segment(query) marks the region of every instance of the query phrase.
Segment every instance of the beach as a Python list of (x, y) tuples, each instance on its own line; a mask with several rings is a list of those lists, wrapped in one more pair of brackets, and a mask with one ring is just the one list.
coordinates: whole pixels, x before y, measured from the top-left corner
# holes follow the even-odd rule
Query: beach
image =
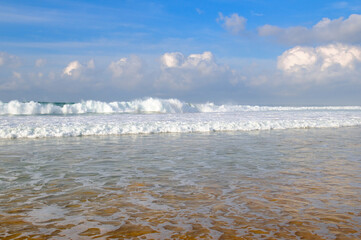
[(0, 8), (0, 240), (87, 240), (91, 239), (210, 240), (360, 240), (361, 234), (361, 0), (281, 1), (167, 1), (163, 0), (111, 1), (98, 0), (52, 1), (1, 0)]
[(293, 129), (220, 132), (112, 135), (103, 136), (0, 139), (0, 238), (5, 239), (27, 238), (41, 239), (228, 239), (361, 239), (361, 161), (360, 126), (352, 127)]

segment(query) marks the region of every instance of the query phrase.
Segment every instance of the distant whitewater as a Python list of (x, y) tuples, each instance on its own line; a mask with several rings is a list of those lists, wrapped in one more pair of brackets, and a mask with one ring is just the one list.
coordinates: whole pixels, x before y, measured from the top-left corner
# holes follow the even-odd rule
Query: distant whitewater
[(214, 103), (196, 104), (186, 103), (176, 99), (164, 99), (148, 98), (143, 100), (137, 100), (126, 102), (105, 102), (89, 100), (76, 103), (52, 103), (36, 102), (32, 101), (28, 102), (20, 102), (16, 100), (6, 103), (0, 102), (0, 115), (65, 115), (88, 114), (105, 114), (128, 113), (134, 114), (151, 113), (198, 113), (221, 112), (233, 112), (256, 111), (279, 111), (302, 110), (361, 110), (361, 106), (331, 107), (276, 107), (260, 106), (238, 105), (215, 105)]
[(83, 101), (78, 103), (55, 103), (11, 101), (7, 103), (0, 102), (0, 138), (31, 138), (54, 137), (100, 135), (127, 134), (172, 133), (199, 132), (226, 131), (243, 131), (300, 128), (331, 128), (361, 125), (361, 106), (299, 107), (282, 107), (235, 105), (218, 105), (211, 103), (198, 104), (188, 103), (175, 99), (164, 99), (149, 98), (140, 100), (117, 102)]

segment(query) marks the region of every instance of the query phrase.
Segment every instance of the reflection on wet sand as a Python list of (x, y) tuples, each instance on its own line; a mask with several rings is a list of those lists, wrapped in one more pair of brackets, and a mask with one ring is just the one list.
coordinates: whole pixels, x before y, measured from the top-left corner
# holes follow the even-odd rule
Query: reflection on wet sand
[[(164, 159), (145, 161), (145, 156), (138, 154), (143, 160), (126, 161), (122, 163), (114, 158), (107, 163), (103, 160), (115, 153), (110, 149), (103, 157), (101, 163), (90, 160), (89, 156), (95, 156), (94, 152), (90, 152), (75, 162), (65, 175), (63, 171), (54, 172), (43, 167), (55, 164), (47, 161), (36, 161), (32, 165), (22, 157), (23, 169), (31, 167), (32, 174), (42, 170), (41, 180), (32, 183), (32, 178), (21, 172), (18, 165), (3, 161), (0, 169), (1, 173), (9, 173), (1, 181), (8, 184), (1, 188), (0, 201), (0, 239), (361, 239), (361, 208), (360, 145), (355, 143), (348, 145), (348, 149), (334, 149), (336, 143), (330, 140), (319, 145), (315, 145), (322, 133), (315, 130), (307, 133), (291, 132), (300, 136), (291, 138), (288, 132), (268, 133), (264, 136), (215, 134), (195, 136), (198, 143), (204, 138), (206, 145), (215, 150), (212, 154), (196, 152), (197, 147), (205, 149), (205, 146), (194, 146), (192, 135), (174, 139), (170, 136), (163, 136), (164, 143), (171, 145), (180, 142), (176, 149), (170, 147), (168, 153), (164, 151)], [(148, 156), (159, 157), (147, 148), (159, 143), (159, 137), (142, 140), (138, 147)], [(243, 145), (253, 141), (253, 147), (263, 142), (262, 149), (255, 149), (263, 153), (253, 155), (246, 154), (250, 147)], [(186, 146), (192, 159), (175, 160), (183, 151), (180, 146)], [(224, 141), (217, 149), (218, 140), (230, 138), (228, 144)], [(89, 141), (80, 146), (81, 151), (89, 146)], [(63, 145), (56, 144), (56, 149), (66, 150)], [(293, 147), (285, 146), (285, 142), (292, 141)], [(281, 147), (273, 143), (276, 138)], [(2, 151), (1, 160), (7, 157)], [(299, 142), (300, 137), (304, 137), (304, 143)], [(37, 160), (42, 154), (37, 152)], [(327, 148), (319, 148), (325, 144)], [(221, 155), (224, 161), (219, 161)], [(194, 161), (198, 157), (203, 159)]]
[[(356, 239), (361, 238), (360, 211), (341, 212), (337, 209), (331, 209), (326, 206), (332, 206), (332, 201), (342, 201), (342, 195), (324, 201), (318, 206), (303, 197), (305, 196), (316, 198), (326, 192), (321, 186), (309, 188), (296, 188), (292, 191), (277, 193), (248, 188), (240, 186), (229, 193), (223, 195), (221, 186), (214, 185), (201, 188), (185, 188), (180, 191), (154, 192), (151, 185), (135, 182), (124, 188), (106, 187), (101, 190), (84, 189), (50, 198), (45, 201), (38, 203), (26, 197), (19, 199), (10, 200), (6, 205), (7, 210), (0, 218), (3, 239), (15, 239), (22, 236), (37, 239), (72, 237), (76, 238), (80, 236), (98, 238), (155, 238), (191, 239), (202, 238), (209, 239), (213, 238), (226, 239), (252, 239), (256, 238), (273, 239), (328, 239), (332, 238), (341, 239)], [(65, 186), (54, 185), (46, 192), (59, 193), (66, 191)], [(356, 198), (353, 203), (354, 211), (361, 204)]]

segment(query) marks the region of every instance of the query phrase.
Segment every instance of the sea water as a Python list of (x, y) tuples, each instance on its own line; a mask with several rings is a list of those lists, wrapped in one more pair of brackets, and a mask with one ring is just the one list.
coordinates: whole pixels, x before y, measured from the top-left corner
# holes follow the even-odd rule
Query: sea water
[(329, 107), (278, 107), (235, 105), (216, 105), (212, 103), (198, 104), (185, 103), (175, 99), (157, 99), (150, 98), (126, 102), (113, 102), (85, 101), (78, 103), (45, 103), (12, 101), (8, 103), (0, 103), (0, 138), (31, 138), (54, 137), (134, 134), (167, 133), (210, 132), (219, 131), (241, 131), (306, 128), (321, 128), (355, 126), (361, 126), (361, 106)]
[(190, 104), (175, 100), (146, 99), (129, 102), (104, 103), (91, 101), (69, 104), (58, 104), (14, 101), (0, 104), (0, 238), (94, 239), (200, 239), (230, 239), (240, 237), (248, 239), (361, 239), (361, 111), (359, 107), (266, 107), (231, 105)]

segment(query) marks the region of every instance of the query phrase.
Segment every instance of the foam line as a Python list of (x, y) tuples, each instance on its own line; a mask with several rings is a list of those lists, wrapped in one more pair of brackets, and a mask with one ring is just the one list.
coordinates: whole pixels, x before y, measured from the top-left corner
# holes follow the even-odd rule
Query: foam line
[(307, 128), (334, 128), (350, 126), (357, 126), (361, 125), (361, 111), (323, 111), (266, 111), (240, 112), (206, 113), (161, 114), (141, 114), (83, 115), (54, 116), (50, 115), (22, 116), (0, 116), (0, 138), (32, 138), (84, 136), (97, 135), (167, 133), (209, 132), (218, 131), (244, 131), (261, 130), (284, 129)]

